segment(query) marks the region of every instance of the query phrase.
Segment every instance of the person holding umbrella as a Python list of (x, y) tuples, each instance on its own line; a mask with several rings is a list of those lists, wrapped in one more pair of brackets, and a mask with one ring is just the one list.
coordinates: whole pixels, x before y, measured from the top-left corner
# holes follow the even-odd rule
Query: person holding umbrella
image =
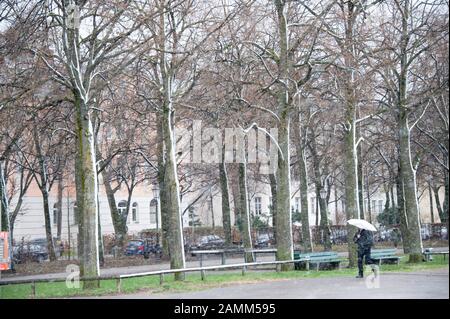
[(358, 276), (355, 278), (363, 278), (363, 259), (365, 259), (365, 264), (369, 264), (371, 265), (375, 263), (371, 258), (371, 248), (373, 245), (373, 238), (372, 231), (376, 231), (376, 229), (373, 225), (369, 223), (364, 220), (356, 219), (352, 219), (347, 222), (359, 228), (353, 239), (358, 247)]

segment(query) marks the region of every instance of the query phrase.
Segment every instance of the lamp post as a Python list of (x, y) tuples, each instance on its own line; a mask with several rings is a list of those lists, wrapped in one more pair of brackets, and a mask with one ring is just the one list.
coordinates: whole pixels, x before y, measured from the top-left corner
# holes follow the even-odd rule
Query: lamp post
[(159, 195), (159, 185), (156, 183), (154, 183), (152, 187), (153, 197), (153, 198), (156, 202), (155, 212), (156, 218), (156, 228), (157, 232), (156, 239), (156, 244), (160, 245), (159, 244), (159, 222), (158, 209), (159, 205), (158, 201)]

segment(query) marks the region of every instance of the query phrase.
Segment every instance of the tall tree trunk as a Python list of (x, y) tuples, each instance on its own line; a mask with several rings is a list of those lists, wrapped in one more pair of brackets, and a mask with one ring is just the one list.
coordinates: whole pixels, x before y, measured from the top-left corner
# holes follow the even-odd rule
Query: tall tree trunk
[(433, 198), (433, 195), (431, 183), (428, 183), (429, 200), (430, 202), (430, 211), (431, 223), (433, 224), (435, 223), (434, 216)]
[(364, 204), (364, 175), (362, 161), (362, 143), (360, 143), (357, 147), (357, 167), (358, 177), (357, 175), (358, 181), (358, 195), (359, 207), (360, 215), (362, 219), (368, 219), (365, 213)]
[(224, 152), (222, 152), (222, 160), (219, 165), (220, 183), (222, 198), (222, 221), (224, 233), (225, 242), (226, 246), (231, 246), (232, 244), (231, 216), (230, 205), (230, 199), (228, 179), (226, 164), (224, 160)]
[(102, 171), (103, 184), (105, 188), (105, 191), (110, 211), (115, 234), (115, 246), (120, 247), (120, 251), (123, 251), (127, 234), (127, 229), (126, 220), (121, 215), (118, 210), (114, 191), (111, 184), (110, 175), (108, 168), (104, 168)]
[[(277, 251), (276, 256), (279, 261), (293, 259), (292, 222), (290, 198), (291, 194), (290, 171), (290, 115), (292, 106), (290, 102), (291, 97), (288, 90), (285, 86), (280, 84), (278, 95), (278, 112), (279, 116), (278, 127), (278, 142), (280, 149), (278, 156), (278, 163), (276, 175), (277, 183), (277, 220), (276, 224), (277, 240)], [(288, 25), (286, 14), (287, 9), (286, 2), (282, 0), (275, 0), (275, 8), (277, 15), (278, 43), (280, 50), (278, 66), (278, 71), (281, 82), (282, 80), (288, 86), (292, 61), (289, 53), (288, 32)], [(284, 264), (280, 267), (282, 271), (293, 270), (293, 264)]]
[[(164, 194), (163, 198), (165, 203), (162, 206), (166, 207), (167, 227), (168, 232), (167, 235), (171, 269), (176, 269), (185, 268), (184, 243), (181, 217), (179, 187), (177, 172), (177, 165), (175, 155), (175, 145), (172, 126), (172, 108), (170, 98), (167, 98), (168, 104), (164, 105), (163, 118), (163, 131), (164, 143), (166, 154), (164, 172)], [(175, 274), (175, 280), (184, 280), (184, 273), (180, 272)]]
[(316, 229), (319, 225), (319, 214), (320, 210), (319, 205), (319, 200), (320, 194), (317, 194), (317, 191), (315, 191), (315, 203), (314, 201), (315, 209), (315, 223)]
[(439, 194), (440, 187), (433, 187), (434, 197), (435, 197), (436, 209), (437, 207), (439, 218), (440, 216), (441, 223), (445, 222), (444, 217), (444, 212), (440, 201)]
[(397, 103), (398, 117), (399, 147), (399, 155), (401, 166), (401, 177), (403, 185), (403, 192), (406, 214), (409, 248), (409, 262), (420, 262), (422, 259), (422, 250), (423, 248), (420, 229), (419, 212), (417, 197), (416, 173), (412, 162), (410, 140), (410, 129), (408, 119), (409, 112), (407, 101), (407, 78), (409, 70), (408, 55), (408, 44), (410, 40), (409, 31), (408, 33), (410, 14), (410, 1), (406, 0), (403, 4), (402, 12), (401, 16), (402, 20), (402, 31), (400, 47), (400, 71), (398, 85), (398, 99)]
[(331, 251), (331, 231), (329, 225), (328, 217), (327, 204), (321, 196), (321, 191), (324, 187), (321, 180), (322, 178), (319, 165), (321, 161), (318, 155), (317, 150), (314, 130), (312, 129), (310, 148), (312, 154), (313, 162), (313, 166), (315, 187), (316, 195), (320, 209), (320, 228), (321, 238), (323, 242), (324, 247), (324, 251)]
[[(97, 183), (96, 162), (95, 157), (93, 129), (88, 107), (77, 91), (74, 91), (75, 100), (76, 120), (77, 152), (76, 163), (76, 179), (77, 203), (80, 215), (81, 223), (79, 236), (81, 237), (80, 248), (81, 253), (80, 260), (80, 275), (85, 278), (99, 277), (100, 273), (98, 243), (98, 228)], [(99, 281), (83, 281), (83, 289), (99, 287)]]
[[(345, 190), (346, 219), (358, 219), (362, 217), (359, 210), (358, 166), (358, 162), (356, 144), (356, 124), (357, 104), (355, 70), (358, 66), (356, 59), (354, 32), (354, 25), (357, 18), (357, 10), (355, 10), (355, 3), (351, 2), (346, 2), (347, 10), (345, 18), (345, 37), (342, 48), (342, 52), (346, 69), (343, 74), (343, 81), (345, 102), (345, 115), (344, 124), (345, 128), (344, 147), (345, 147), (344, 154)], [(355, 267), (357, 259), (356, 245), (353, 241), (357, 228), (347, 224), (347, 235), (349, 259), (349, 267)]]
[(165, 195), (166, 195), (164, 177), (165, 179), (165, 165), (164, 146), (164, 142), (162, 138), (163, 134), (162, 122), (163, 120), (162, 116), (157, 115), (157, 129), (158, 135), (161, 139), (159, 140), (157, 145), (158, 159), (158, 181), (160, 193), (160, 200), (161, 222), (161, 230), (162, 236), (161, 240), (162, 252), (164, 256), (169, 256), (169, 242), (168, 238), (169, 234), (169, 224), (167, 202)]
[(215, 219), (214, 212), (213, 201), (213, 197), (211, 193), (210, 198), (211, 213), (212, 227), (213, 231), (215, 228)]
[[(277, 260), (293, 260), (292, 221), (290, 199), (291, 192), (290, 175), (290, 163), (289, 140), (289, 119), (282, 119), (278, 129), (279, 143), (282, 152), (282, 156), (278, 155), (278, 165), (276, 178), (277, 180), (277, 211), (276, 215), (277, 251)], [(292, 270), (293, 266), (292, 264), (284, 264), (280, 267), (282, 271)]]
[(9, 216), (8, 211), (7, 187), (6, 182), (4, 168), (3, 164), (3, 160), (4, 159), (0, 158), (0, 202), (1, 218), (0, 223), (1, 221), (1, 231), (8, 231), (11, 229)]
[[(345, 196), (346, 216), (347, 220), (352, 219), (360, 219), (359, 204), (359, 199), (357, 181), (357, 157), (355, 143), (355, 118), (354, 109), (355, 105), (352, 103), (348, 103), (347, 106), (346, 119), (349, 126), (345, 134), (345, 158), (344, 162), (345, 182)], [(347, 235), (349, 258), (349, 267), (353, 267), (356, 266), (357, 258), (356, 245), (353, 241), (353, 238), (357, 231), (356, 227), (347, 224)]]
[[(449, 195), (450, 197), (449, 190), (450, 190), (449, 183), (449, 176), (448, 172), (445, 172), (444, 179), (444, 190), (445, 190), (444, 194), (443, 213), (441, 218), (441, 222), (443, 223), (447, 223), (447, 227), (448, 226), (449, 206)], [(447, 167), (448, 165), (448, 159), (447, 161)]]
[[(1, 214), (0, 223), (0, 231), (10, 231), (12, 228), (10, 222), (9, 213), (7, 191), (7, 186), (6, 182), (4, 165), (2, 156), (0, 158), (0, 216)], [(13, 256), (13, 248), (12, 244), (13, 240), (12, 234), (11, 232), (8, 238), (9, 256)], [(14, 268), (14, 263), (11, 261), (11, 267)]]
[(303, 147), (305, 144), (304, 138), (305, 134), (302, 134), (303, 131), (301, 127), (300, 114), (300, 110), (299, 110), (295, 117), (294, 128), (294, 140), (296, 149), (298, 168), (300, 183), (301, 211), (301, 215), (300, 215), (302, 227), (302, 238), (303, 248), (304, 252), (312, 252), (312, 244), (309, 220), (308, 190), (307, 170), (307, 166), (305, 154), (305, 151)]
[[(244, 155), (242, 163), (239, 163), (239, 195), (240, 193), (239, 203), (241, 215), (242, 235), (243, 244), (245, 249), (252, 249), (251, 228), (250, 217), (248, 197), (247, 180), (246, 171), (246, 160)], [(246, 253), (246, 262), (253, 262), (253, 253)]]
[(49, 203), (49, 195), (47, 189), (41, 187), (41, 191), (43, 199), (44, 220), (46, 237), (47, 241), (47, 246), (49, 254), (49, 257), (50, 261), (55, 261), (56, 257), (53, 239), (52, 235), (51, 224), (50, 214)]
[[(10, 217), (9, 220), (10, 230), (9, 228), (10, 235), (13, 240), (14, 232), (15, 221), (22, 206), (23, 202), (23, 196), (20, 196), (16, 205), (13, 212), (12, 212)], [(0, 186), (0, 190), (1, 192), (1, 188)]]
[(271, 208), (272, 218), (272, 226), (275, 243), (277, 242), (277, 237), (278, 235), (276, 231), (277, 217), (277, 185), (276, 176), (274, 173), (270, 173), (269, 176), (270, 185), (272, 198)]
[(407, 223), (406, 212), (403, 193), (403, 184), (400, 176), (401, 172), (401, 167), (400, 162), (398, 168), (398, 173), (396, 182), (397, 204), (397, 209), (396, 209), (400, 223), (400, 227), (403, 245), (404, 254), (408, 254), (410, 250), (408, 237), (409, 235)]
[(62, 222), (62, 210), (63, 204), (62, 206), (63, 196), (63, 188), (64, 190), (63, 179), (62, 175), (61, 173), (58, 179), (58, 192), (57, 194), (58, 198), (57, 205), (57, 213), (58, 211), (57, 218), (57, 236), (58, 240), (61, 240)]
[(40, 181), (37, 180), (37, 175), (35, 175), (36, 181), (37, 181), (42, 195), (43, 201), (44, 222), (45, 226), (45, 230), (47, 242), (47, 247), (50, 261), (55, 261), (56, 257), (53, 240), (52, 234), (50, 214), (49, 201), (49, 185), (47, 172), (47, 168), (45, 165), (45, 160), (42, 151), (37, 128), (36, 129), (36, 125), (33, 130), (33, 137), (35, 145), (38, 160), (39, 164), (39, 171)]

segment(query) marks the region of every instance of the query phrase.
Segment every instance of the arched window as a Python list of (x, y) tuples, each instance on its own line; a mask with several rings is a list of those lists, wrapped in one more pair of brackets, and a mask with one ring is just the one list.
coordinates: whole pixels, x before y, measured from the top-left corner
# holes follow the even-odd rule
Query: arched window
[(53, 206), (53, 223), (55, 226), (58, 222), (58, 206), (56, 202)]
[(118, 203), (118, 211), (119, 215), (124, 216), (126, 211), (127, 203), (127, 201), (123, 200)]
[(138, 222), (138, 203), (136, 202), (135, 201), (132, 205), (132, 221), (136, 223)]

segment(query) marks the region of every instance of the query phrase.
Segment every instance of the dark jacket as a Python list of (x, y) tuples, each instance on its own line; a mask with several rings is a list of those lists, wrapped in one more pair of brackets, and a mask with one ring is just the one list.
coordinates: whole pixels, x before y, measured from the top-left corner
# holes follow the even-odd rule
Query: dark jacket
[[(369, 248), (373, 246), (373, 236), (371, 232), (367, 230), (363, 229), (356, 234), (355, 233), (354, 241), (358, 246), (359, 249), (365, 249)], [(359, 234), (359, 238), (358, 236)]]

